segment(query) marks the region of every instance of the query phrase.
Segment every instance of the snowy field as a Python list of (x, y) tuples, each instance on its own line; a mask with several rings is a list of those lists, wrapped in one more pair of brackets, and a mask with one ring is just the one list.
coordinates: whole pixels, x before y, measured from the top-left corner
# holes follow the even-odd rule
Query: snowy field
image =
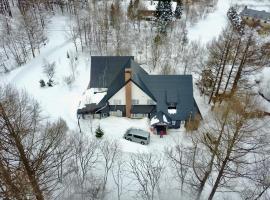
[[(82, 106), (81, 99), (88, 85), (90, 76), (90, 56), (82, 53), (76, 54), (74, 46), (72, 42), (68, 37), (66, 31), (70, 23), (70, 18), (56, 15), (51, 18), (47, 31), (48, 37), (48, 43), (41, 49), (41, 53), (26, 64), (6, 74), (0, 74), (0, 79), (1, 83), (9, 83), (21, 89), (25, 90), (39, 102), (43, 110), (43, 115), (51, 119), (63, 118), (67, 123), (70, 129), (78, 131), (77, 118), (76, 112), (79, 106)], [(110, 139), (119, 141), (122, 150), (127, 153), (146, 152), (163, 152), (165, 147), (171, 146), (177, 143), (181, 143), (185, 145), (191, 145), (188, 135), (183, 127), (178, 130), (170, 130), (168, 135), (161, 139), (155, 135), (151, 135), (151, 143), (146, 146), (128, 141), (123, 138), (125, 131), (130, 128), (140, 128), (147, 131), (150, 131), (150, 123), (148, 119), (143, 119), (139, 120), (113, 117), (109, 117), (101, 120), (80, 120), (82, 131), (85, 133), (93, 136), (95, 129), (99, 124), (105, 133), (104, 137)], [(219, 0), (215, 11), (194, 25), (188, 27), (188, 36), (190, 41), (200, 41), (205, 45), (220, 34), (222, 30), (226, 25), (226, 13), (230, 5), (237, 4), (243, 7), (245, 5), (251, 8), (270, 11), (270, 0)], [(46, 79), (43, 70), (44, 60), (56, 63), (56, 70), (55, 83), (54, 87), (50, 87), (40, 88), (39, 79)], [(70, 59), (67, 58), (67, 52), (72, 55), (78, 58), (76, 62), (77, 67), (76, 74), (76, 79), (73, 85), (69, 86), (63, 81), (65, 77), (70, 75)], [(261, 90), (270, 96), (270, 69), (265, 69), (262, 73), (260, 77), (262, 81)], [(209, 111), (208, 101), (199, 95), (199, 91), (195, 87), (194, 96), (204, 117)], [(270, 110), (270, 103), (262, 99), (262, 105)]]
[[(41, 51), (41, 53), (25, 65), (14, 70), (7, 74), (0, 75), (1, 83), (10, 83), (20, 88), (25, 90), (37, 100), (41, 104), (45, 116), (55, 120), (60, 117), (66, 120), (71, 129), (78, 129), (76, 111), (79, 106), (82, 106), (81, 101), (82, 94), (85, 92), (89, 82), (90, 74), (90, 56), (85, 54), (76, 54), (74, 46), (72, 42), (68, 37), (66, 31), (71, 23), (69, 17), (59, 16), (56, 15), (51, 18), (47, 32), (49, 41)], [(217, 9), (206, 17), (193, 26), (189, 27), (188, 34), (190, 41), (199, 40), (205, 44), (219, 35), (221, 31), (226, 25), (226, 12), (230, 6), (236, 3), (240, 6), (249, 5), (247, 7), (270, 11), (270, 2), (266, 0), (257, 1), (253, 0), (218, 0)], [(44, 60), (56, 63), (56, 74), (55, 81), (56, 85), (53, 87), (40, 88), (39, 80), (45, 78), (42, 67), (44, 64)], [(63, 80), (66, 76), (70, 75), (70, 59), (67, 58), (67, 52), (79, 58), (76, 62), (77, 68), (76, 82), (70, 87), (65, 84)], [(206, 100), (201, 98), (195, 87), (195, 98), (198, 103), (204, 116), (207, 113), (209, 109), (205, 104)], [(263, 72), (263, 85), (268, 92), (269, 88), (268, 86), (270, 78), (268, 69), (266, 69), (267, 73)], [(111, 120), (113, 123), (105, 119), (103, 127), (106, 131), (106, 126), (110, 127), (116, 123), (122, 124), (120, 119)], [(112, 131), (107, 131), (109, 135)]]

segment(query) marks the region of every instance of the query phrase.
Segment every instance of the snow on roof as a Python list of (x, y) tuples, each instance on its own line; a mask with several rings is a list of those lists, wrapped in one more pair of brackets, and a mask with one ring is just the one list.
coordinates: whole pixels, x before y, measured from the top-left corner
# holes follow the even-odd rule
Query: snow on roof
[(80, 101), (79, 108), (82, 108), (86, 105), (84, 104), (89, 104), (93, 103), (98, 104), (103, 98), (107, 93), (107, 88), (91, 88), (89, 89), (88, 89), (84, 92), (82, 97)]
[(176, 114), (177, 113), (177, 109), (173, 108), (174, 109), (168, 109), (168, 113), (171, 114)]
[(152, 125), (157, 124), (155, 123), (159, 123), (159, 121), (155, 115), (151, 120), (150, 123)]
[(167, 123), (169, 123), (169, 122), (166, 116), (163, 114), (163, 121)]
[[(158, 116), (155, 116), (151, 119), (150, 124), (152, 125), (162, 122), (156, 117)], [(161, 123), (167, 123), (168, 125), (169, 121), (165, 115), (163, 113), (162, 118), (163, 122)]]
[[(157, 4), (158, 6), (158, 1), (154, 1), (148, 0), (150, 1), (144, 1), (143, 3), (145, 7), (149, 10), (153, 10), (152, 11), (156, 10)], [(176, 9), (176, 5), (177, 3), (176, 2), (172, 2), (172, 10), (174, 11)]]

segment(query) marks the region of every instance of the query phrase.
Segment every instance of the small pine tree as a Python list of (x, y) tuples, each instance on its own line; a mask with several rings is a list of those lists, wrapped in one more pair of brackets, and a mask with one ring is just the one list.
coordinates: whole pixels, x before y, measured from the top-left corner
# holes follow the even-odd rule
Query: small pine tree
[(103, 130), (100, 128), (100, 127), (99, 125), (95, 132), (97, 138), (102, 138), (104, 134)]
[(175, 10), (175, 14), (174, 12), (175, 15), (176, 20), (177, 19), (181, 19), (182, 14), (183, 10), (183, 5), (182, 0), (178, 0), (177, 3), (176, 9)]
[(67, 57), (69, 60), (70, 56), (69, 53), (67, 51)]
[(42, 79), (38, 82), (40, 83), (40, 87), (45, 87), (46, 85), (44, 80)]

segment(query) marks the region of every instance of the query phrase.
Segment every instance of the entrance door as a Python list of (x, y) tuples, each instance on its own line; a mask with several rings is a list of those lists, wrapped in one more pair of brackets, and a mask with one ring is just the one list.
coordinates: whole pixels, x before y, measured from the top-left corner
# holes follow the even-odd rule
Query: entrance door
[(160, 135), (162, 131), (163, 135), (164, 135), (168, 134), (166, 132), (166, 126), (158, 125), (156, 126), (157, 134), (158, 135)]

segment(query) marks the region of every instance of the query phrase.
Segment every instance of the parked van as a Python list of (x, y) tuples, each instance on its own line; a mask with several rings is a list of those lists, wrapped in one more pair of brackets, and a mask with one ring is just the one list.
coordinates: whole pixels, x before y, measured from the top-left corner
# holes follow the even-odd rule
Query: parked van
[(127, 140), (139, 143), (143, 145), (151, 143), (150, 142), (150, 136), (149, 132), (144, 131), (139, 129), (128, 129), (124, 135), (124, 138)]

